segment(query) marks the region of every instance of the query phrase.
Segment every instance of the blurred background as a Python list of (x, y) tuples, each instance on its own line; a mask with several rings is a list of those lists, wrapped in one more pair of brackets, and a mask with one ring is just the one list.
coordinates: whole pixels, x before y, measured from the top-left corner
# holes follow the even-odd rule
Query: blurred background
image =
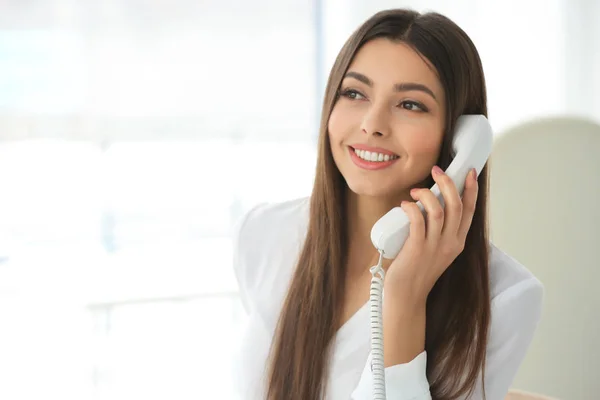
[[(401, 7), (442, 12), (459, 24), (472, 38), (480, 52), (488, 84), (489, 116), (498, 137), (539, 119), (564, 116), (587, 122), (596, 129), (600, 116), (600, 3), (593, 0), (464, 0), (448, 1), (320, 0), (6, 0), (0, 1), (0, 400), (59, 398), (66, 400), (179, 399), (232, 398), (229, 368), (244, 319), (231, 266), (231, 227), (252, 204), (309, 195), (312, 183), (321, 100), (328, 72), (345, 39), (364, 20), (380, 9)], [(593, 353), (584, 342), (600, 333), (597, 322), (580, 328), (553, 318), (548, 310), (548, 336), (559, 327), (565, 335), (551, 339), (542, 332), (514, 386), (567, 399), (594, 399), (600, 391), (600, 352)], [(583, 319), (591, 320), (596, 309), (580, 296), (593, 294), (591, 285), (586, 292), (571, 286), (575, 299), (588, 307)], [(588, 371), (585, 379), (560, 363), (576, 350), (579, 355), (572, 363)], [(502, 239), (517, 254), (523, 241), (508, 233)], [(599, 222), (597, 204), (587, 200), (587, 220)], [(599, 131), (582, 149), (597, 155)], [(592, 238), (586, 249), (600, 244), (596, 225), (588, 226)], [(540, 266), (541, 281), (562, 283), (563, 275), (548, 276)], [(595, 283), (577, 272), (567, 276), (579, 282)], [(550, 351), (558, 345), (566, 349), (560, 357)], [(568, 329), (582, 329), (574, 337)], [(545, 157), (558, 158), (547, 149)]]

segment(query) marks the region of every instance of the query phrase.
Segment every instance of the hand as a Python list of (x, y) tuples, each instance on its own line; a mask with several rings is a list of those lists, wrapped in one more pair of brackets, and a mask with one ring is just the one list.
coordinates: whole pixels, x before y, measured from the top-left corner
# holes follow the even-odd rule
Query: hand
[(421, 307), (426, 303), (427, 296), (440, 276), (463, 250), (475, 209), (478, 192), (478, 186), (475, 169), (468, 174), (462, 199), (450, 177), (445, 174), (439, 167), (435, 166), (432, 170), (432, 177), (438, 185), (445, 201), (444, 209), (429, 188), (411, 190), (411, 197), (423, 204), (427, 215), (427, 222), (415, 202), (403, 202), (402, 207), (410, 221), (409, 235), (403, 248), (387, 270), (385, 281), (385, 291), (395, 297), (403, 295), (403, 300)]

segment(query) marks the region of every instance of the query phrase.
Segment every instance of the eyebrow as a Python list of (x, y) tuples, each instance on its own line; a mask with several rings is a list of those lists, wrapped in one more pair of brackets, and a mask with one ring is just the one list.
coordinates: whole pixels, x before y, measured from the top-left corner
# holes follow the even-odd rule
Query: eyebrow
[[(421, 91), (430, 95), (433, 99), (437, 101), (436, 96), (430, 88), (423, 84), (412, 82), (406, 82), (402, 83), (394, 84), (394, 90), (398, 92), (413, 91)], [(362, 74), (357, 72), (349, 71), (344, 78), (353, 78), (361, 82), (370, 87), (372, 87), (373, 83), (371, 79), (366, 76)]]

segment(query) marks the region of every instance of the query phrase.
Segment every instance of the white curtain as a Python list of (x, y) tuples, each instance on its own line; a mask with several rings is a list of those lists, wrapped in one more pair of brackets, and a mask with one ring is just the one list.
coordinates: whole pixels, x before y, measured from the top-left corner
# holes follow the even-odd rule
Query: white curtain
[(229, 235), (233, 223), (248, 207), (260, 201), (277, 201), (310, 194), (314, 171), (315, 145), (322, 92), (333, 59), (347, 36), (366, 18), (379, 9), (403, 6), (446, 13), (468, 32), (481, 52), (488, 83), (490, 117), (497, 131), (537, 115), (572, 113), (600, 120), (600, 28), (596, 25), (600, 9), (593, 1), (537, 0), (524, 3), (475, 0), (445, 1), (276, 0), (144, 1), (15, 0), (0, 2), (0, 398), (14, 400), (48, 397), (79, 400), (228, 398), (230, 356), (239, 335), (242, 317), (231, 268)]
[(0, 398), (9, 400), (41, 398), (86, 399), (170, 399), (227, 398), (229, 388), (229, 346), (236, 341), (241, 316), (231, 267), (230, 230), (234, 221), (251, 205), (259, 201), (282, 199), (309, 194), (313, 168), (317, 102), (315, 8), (306, 1), (101, 1), (58, 0), (0, 2), (0, 326)]

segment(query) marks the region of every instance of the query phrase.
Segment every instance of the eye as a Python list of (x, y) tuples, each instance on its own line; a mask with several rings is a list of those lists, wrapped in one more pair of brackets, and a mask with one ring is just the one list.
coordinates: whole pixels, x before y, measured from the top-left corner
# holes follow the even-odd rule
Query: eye
[(409, 111), (424, 112), (428, 111), (426, 107), (420, 103), (415, 101), (414, 101), (407, 100), (400, 103), (400, 106), (404, 109), (408, 110)]
[(359, 92), (353, 89), (346, 89), (341, 92), (341, 96), (345, 97), (351, 100), (359, 100), (364, 99), (364, 96)]

